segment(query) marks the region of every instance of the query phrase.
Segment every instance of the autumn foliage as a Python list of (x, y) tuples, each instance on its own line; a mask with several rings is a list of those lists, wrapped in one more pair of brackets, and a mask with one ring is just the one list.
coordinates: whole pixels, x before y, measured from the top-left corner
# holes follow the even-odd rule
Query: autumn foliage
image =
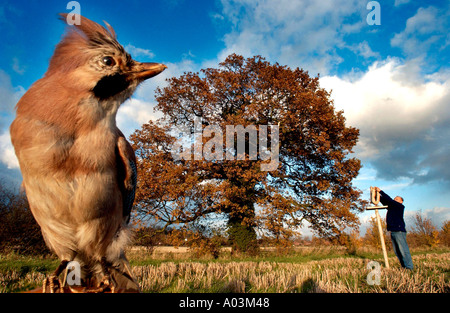
[[(138, 159), (139, 179), (135, 202), (139, 220), (154, 220), (164, 227), (172, 225), (187, 225), (201, 221), (226, 219), (229, 238), (237, 250), (250, 250), (254, 248), (257, 229), (280, 240), (292, 237), (305, 220), (318, 235), (333, 238), (339, 237), (345, 228), (358, 226), (359, 221), (355, 214), (363, 209), (364, 202), (359, 199), (361, 192), (352, 185), (352, 180), (356, 177), (361, 166), (359, 160), (349, 155), (357, 142), (359, 131), (355, 128), (346, 126), (343, 112), (335, 110), (329, 92), (320, 87), (318, 77), (312, 78), (305, 71), (267, 62), (264, 58), (258, 56), (246, 59), (241, 56), (232, 54), (216, 68), (208, 68), (196, 73), (191, 72), (168, 80), (168, 86), (156, 91), (157, 109), (165, 116), (158, 121), (145, 124), (130, 137)], [(261, 170), (270, 161), (262, 156), (259, 148), (262, 141), (252, 142), (249, 134), (245, 135), (246, 141), (245, 160), (231, 159), (224, 157), (230, 152), (225, 145), (212, 144), (211, 138), (220, 139), (226, 143), (226, 125), (247, 127), (253, 124), (259, 133), (266, 125), (268, 148), (275, 139), (271, 124), (279, 127), (279, 163), (272, 171)], [(192, 140), (188, 138), (179, 138), (176, 130), (182, 127), (195, 133), (195, 120), (201, 118), (202, 131), (214, 124), (215, 133), (203, 132), (202, 141), (203, 153), (207, 150), (216, 157), (209, 158), (176, 159), (172, 149), (176, 140)], [(249, 158), (252, 143), (257, 153), (256, 158)]]

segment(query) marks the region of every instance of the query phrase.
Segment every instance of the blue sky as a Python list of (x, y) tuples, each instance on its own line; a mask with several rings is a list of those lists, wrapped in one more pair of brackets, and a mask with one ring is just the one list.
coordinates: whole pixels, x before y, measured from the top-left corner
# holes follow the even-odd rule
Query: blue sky
[[(121, 43), (136, 60), (166, 63), (169, 68), (162, 74), (143, 84), (131, 99), (122, 106), (117, 117), (119, 127), (128, 135), (142, 124), (158, 116), (153, 112), (155, 87), (166, 85), (165, 79), (207, 67), (214, 67), (230, 53), (237, 53), (245, 56), (262, 55), (269, 61), (305, 69), (314, 76), (320, 73), (321, 86), (331, 91), (336, 108), (344, 111), (348, 124), (359, 128), (361, 133), (354, 155), (361, 159), (364, 166), (354, 184), (368, 195), (368, 187), (377, 185), (393, 196), (403, 195), (407, 209), (407, 219), (419, 210), (439, 226), (450, 217), (450, 29), (450, 1), (380, 0), (380, 25), (368, 25), (366, 18), (369, 13), (366, 0), (323, 0), (319, 1), (293, 0), (266, 1), (226, 0), (205, 1), (201, 0), (132, 1), (80, 1), (81, 14), (97, 22), (106, 21), (113, 26)], [(14, 105), (33, 82), (44, 75), (54, 48), (63, 35), (65, 26), (56, 16), (61, 12), (71, 12), (66, 7), (68, 1), (6, 1), (0, 3), (0, 34), (2, 40), (0, 66), (0, 177), (19, 182), (18, 167), (10, 142), (8, 127), (14, 117)], [(360, 216), (364, 224), (372, 213), (365, 213)]]

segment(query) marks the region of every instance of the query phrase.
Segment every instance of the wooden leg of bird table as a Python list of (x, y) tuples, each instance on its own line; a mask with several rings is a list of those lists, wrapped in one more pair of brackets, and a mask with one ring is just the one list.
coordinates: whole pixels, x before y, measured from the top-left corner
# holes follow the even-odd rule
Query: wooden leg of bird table
[(389, 269), (389, 265), (387, 253), (384, 238), (383, 231), (381, 223), (381, 219), (379, 214), (378, 209), (375, 210), (378, 227), (379, 233), (382, 249), (385, 263), (386, 268)]

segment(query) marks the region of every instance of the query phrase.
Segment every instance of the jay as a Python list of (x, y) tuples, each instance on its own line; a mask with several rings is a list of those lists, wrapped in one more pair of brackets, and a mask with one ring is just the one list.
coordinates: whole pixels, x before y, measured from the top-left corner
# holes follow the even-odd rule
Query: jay
[[(68, 262), (75, 260), (81, 264), (81, 279), (86, 291), (98, 292), (120, 290), (140, 290), (132, 274), (123, 250), (132, 237), (129, 222), (137, 179), (135, 154), (130, 144), (116, 125), (116, 115), (120, 105), (131, 96), (140, 83), (162, 72), (167, 66), (157, 63), (141, 63), (133, 60), (119, 43), (112, 27), (105, 22), (106, 28), (82, 16), (81, 24), (69, 27), (64, 37), (57, 45), (44, 77), (35, 82), (16, 105), (16, 117), (10, 127), (11, 138), (23, 177), (23, 186), (34, 217), (40, 226), (47, 245), (60, 259), (61, 263), (53, 274), (44, 281), (43, 291), (58, 292), (64, 291), (65, 285), (58, 279)], [(65, 21), (68, 14), (61, 14), (61, 19)]]

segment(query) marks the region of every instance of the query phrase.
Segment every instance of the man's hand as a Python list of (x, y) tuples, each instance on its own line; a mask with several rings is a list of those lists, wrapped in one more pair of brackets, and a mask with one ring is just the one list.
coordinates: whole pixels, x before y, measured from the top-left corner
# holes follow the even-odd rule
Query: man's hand
[(378, 192), (382, 191), (381, 190), (379, 187), (374, 187), (374, 189)]

